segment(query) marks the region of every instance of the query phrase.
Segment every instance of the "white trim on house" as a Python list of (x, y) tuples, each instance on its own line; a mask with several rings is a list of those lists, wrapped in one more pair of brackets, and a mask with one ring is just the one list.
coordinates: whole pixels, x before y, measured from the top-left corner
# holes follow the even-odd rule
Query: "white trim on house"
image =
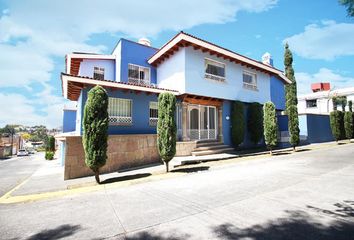
[(119, 82), (114, 82), (102, 80), (97, 80), (89, 78), (76, 76), (72, 76), (63, 74), (61, 76), (64, 96), (67, 100), (68, 96), (68, 83), (69, 81), (74, 82), (92, 85), (100, 85), (104, 87), (110, 87), (123, 89), (141, 91), (155, 93), (169, 92), (175, 95), (179, 95), (180, 93), (176, 91), (173, 91), (165, 89), (160, 89), (156, 88), (139, 86), (127, 84)]
[(173, 39), (165, 45), (152, 56), (148, 61), (149, 64), (153, 64), (157, 60), (164, 54), (181, 41), (183, 40), (200, 46), (211, 50), (229, 57), (237, 60), (257, 67), (277, 75), (287, 83), (292, 83), (283, 73), (283, 72), (270, 66), (261, 63), (255, 60), (250, 59), (243, 56), (230, 51), (212, 44), (196, 38), (181, 32)]

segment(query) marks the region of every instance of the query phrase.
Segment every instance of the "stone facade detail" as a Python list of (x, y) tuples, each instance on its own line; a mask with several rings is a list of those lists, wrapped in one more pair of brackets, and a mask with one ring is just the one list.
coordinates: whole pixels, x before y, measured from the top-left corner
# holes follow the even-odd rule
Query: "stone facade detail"
[[(105, 166), (101, 168), (101, 173), (107, 173), (139, 166), (160, 162), (157, 146), (157, 136), (154, 134), (138, 134), (136, 135), (109, 135), (108, 140), (107, 161)], [(85, 165), (83, 145), (82, 144), (82, 139), (80, 136), (66, 137), (65, 161), (64, 178), (65, 180), (75, 178), (93, 175), (93, 172)]]
[(176, 155), (174, 156), (191, 156), (191, 152), (195, 149), (197, 145), (197, 141), (190, 141), (186, 142), (177, 142), (176, 145)]

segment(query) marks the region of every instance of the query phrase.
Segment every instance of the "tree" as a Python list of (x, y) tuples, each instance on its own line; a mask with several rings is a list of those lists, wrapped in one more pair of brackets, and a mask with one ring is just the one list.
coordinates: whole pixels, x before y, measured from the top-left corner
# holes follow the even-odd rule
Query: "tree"
[(293, 66), (292, 68), (293, 58), (292, 53), (289, 48), (289, 46), (286, 42), (285, 49), (284, 57), (285, 73), (286, 77), (292, 82), (286, 85), (285, 89), (286, 91), (286, 111), (288, 115), (288, 127), (290, 136), (289, 141), (292, 146), (295, 152), (295, 147), (299, 145), (300, 139), (299, 132), (300, 134), (299, 126), (299, 122), (297, 108), (297, 86)]
[(54, 152), (55, 150), (55, 138), (53, 136), (49, 136), (46, 144), (46, 151), (49, 151)]
[(354, 0), (339, 0), (339, 3), (346, 7), (347, 8), (347, 12), (348, 16), (353, 17), (354, 17)]
[[(289, 141), (293, 148), (293, 151), (295, 151), (295, 147), (299, 145), (300, 141), (300, 135), (299, 137), (300, 132), (299, 127), (298, 115), (297, 106), (292, 105), (288, 107), (287, 111), (289, 120), (288, 124), (289, 132), (291, 133), (289, 137)], [(294, 120), (295, 119), (297, 120)]]
[(176, 134), (177, 128), (176, 130), (175, 116), (176, 102), (176, 98), (173, 94), (169, 93), (161, 93), (158, 98), (158, 112), (157, 135), (157, 142), (159, 154), (162, 159), (165, 163), (166, 167), (166, 172), (170, 171), (169, 170), (169, 161), (175, 156), (176, 152)]
[(336, 96), (333, 96), (332, 99), (333, 111), (336, 111), (337, 109), (338, 100)]
[(330, 113), (330, 124), (333, 137), (337, 142), (341, 139), (341, 112), (337, 110), (335, 110)]
[(349, 102), (348, 100), (349, 111), (352, 115), (352, 120), (353, 128), (352, 137), (354, 137), (354, 118), (353, 107), (351, 99)]
[(264, 123), (263, 121), (264, 129), (264, 134), (265, 142), (270, 151), (271, 156), (272, 154), (272, 150), (277, 144), (277, 136), (278, 130), (276, 114), (275, 107), (273, 103), (271, 102), (266, 102), (264, 106)]
[(100, 168), (104, 166), (106, 162), (107, 157), (108, 119), (108, 98), (106, 90), (102, 86), (97, 86), (88, 91), (88, 98), (84, 109), (83, 124), (83, 145), (85, 153), (85, 162), (88, 167), (94, 172), (96, 182), (100, 184), (99, 172)]
[(342, 108), (342, 111), (345, 112), (345, 108), (347, 104), (347, 100), (346, 96), (339, 96), (341, 97), (337, 97), (336, 102), (340, 104)]
[(344, 115), (344, 122), (345, 134), (346, 138), (350, 140), (353, 136), (353, 116), (352, 112), (345, 112)]
[(250, 134), (250, 138), (253, 143), (256, 144), (262, 139), (263, 135), (263, 112), (262, 105), (259, 103), (253, 102), (255, 103), (251, 103), (248, 109), (248, 130)]
[(245, 125), (244, 116), (244, 105), (242, 102), (238, 101), (234, 101), (232, 104), (231, 113), (231, 131), (232, 141), (236, 149), (244, 140)]
[(26, 141), (28, 141), (31, 137), (32, 136), (28, 133), (26, 132), (21, 134), (21, 138)]

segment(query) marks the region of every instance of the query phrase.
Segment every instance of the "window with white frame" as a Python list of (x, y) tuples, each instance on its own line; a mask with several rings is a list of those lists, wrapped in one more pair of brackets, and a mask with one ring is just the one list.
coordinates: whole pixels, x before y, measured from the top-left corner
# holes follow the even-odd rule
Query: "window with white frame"
[(149, 105), (149, 125), (152, 126), (157, 126), (158, 116), (158, 102), (150, 102)]
[(255, 73), (244, 71), (243, 74), (243, 87), (247, 88), (248, 89), (257, 90), (257, 77)]
[(132, 100), (130, 99), (114, 98), (110, 97), (109, 100), (108, 104), (109, 124), (114, 125), (131, 125), (132, 123)]
[(94, 69), (93, 78), (99, 80), (104, 80), (104, 68), (100, 67), (94, 67)]
[(225, 64), (223, 63), (208, 59), (205, 59), (205, 78), (221, 82), (224, 82), (225, 80)]
[(131, 83), (146, 85), (150, 85), (150, 68), (132, 64), (128, 64), (128, 81)]

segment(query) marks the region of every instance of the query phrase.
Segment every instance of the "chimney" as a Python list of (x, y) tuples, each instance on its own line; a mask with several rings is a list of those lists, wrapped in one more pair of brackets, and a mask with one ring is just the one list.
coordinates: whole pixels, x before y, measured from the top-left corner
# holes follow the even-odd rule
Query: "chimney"
[(262, 63), (270, 66), (273, 66), (273, 61), (272, 57), (270, 53), (267, 52), (263, 54), (262, 59)]
[(150, 47), (151, 45), (151, 43), (149, 39), (145, 38), (140, 38), (138, 41), (138, 43), (143, 45), (148, 46)]

